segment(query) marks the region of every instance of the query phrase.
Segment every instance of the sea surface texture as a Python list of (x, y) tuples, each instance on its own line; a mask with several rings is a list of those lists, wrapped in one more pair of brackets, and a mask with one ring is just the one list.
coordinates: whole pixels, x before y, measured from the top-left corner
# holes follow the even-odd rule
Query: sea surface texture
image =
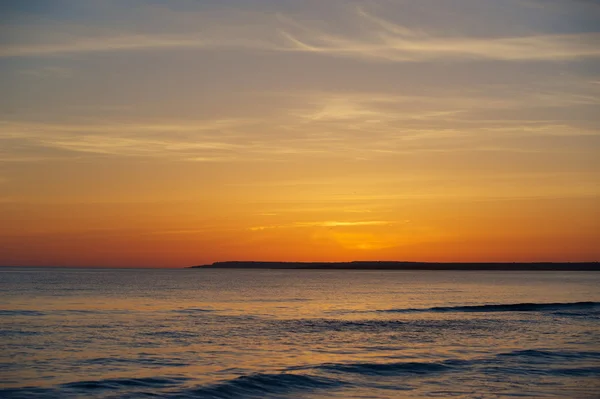
[(461, 398), (600, 398), (600, 272), (518, 272), (247, 270), (100, 270), (5, 268), (0, 269), (0, 398), (122, 398), (155, 397), (180, 398), (410, 398), (456, 397)]

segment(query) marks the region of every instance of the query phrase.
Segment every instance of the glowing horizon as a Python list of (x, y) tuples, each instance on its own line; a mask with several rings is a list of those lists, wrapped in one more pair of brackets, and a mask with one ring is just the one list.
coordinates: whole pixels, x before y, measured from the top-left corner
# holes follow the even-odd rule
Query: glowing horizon
[(296, 261), (406, 260), (411, 261), (600, 261), (600, 143), (599, 6), (593, 2), (460, 0), (455, 2), (328, 1), (134, 1), (130, 3), (60, 0), (52, 3), (29, 1), (1, 5), (0, 66), (0, 106), (0, 265), (65, 266), (179, 267), (233, 260)]

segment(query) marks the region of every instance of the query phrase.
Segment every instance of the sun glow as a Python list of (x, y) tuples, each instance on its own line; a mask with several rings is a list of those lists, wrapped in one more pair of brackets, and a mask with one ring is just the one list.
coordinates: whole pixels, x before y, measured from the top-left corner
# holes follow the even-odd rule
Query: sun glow
[(459, 12), (445, 2), (432, 7), (376, 1), (351, 6), (345, 2), (320, 2), (311, 8), (280, 1), (249, 5), (233, 1), (230, 8), (216, 2), (139, 5), (81, 3), (80, 16), (16, 5), (0, 55), (0, 86), (6, 95), (0, 106), (0, 265), (141, 266), (175, 267), (236, 259), (305, 260), (587, 261), (600, 259), (599, 123), (596, 109), (599, 104), (597, 26), (598, 8), (584, 2), (535, 6), (536, 1), (500, 7), (493, 1)]

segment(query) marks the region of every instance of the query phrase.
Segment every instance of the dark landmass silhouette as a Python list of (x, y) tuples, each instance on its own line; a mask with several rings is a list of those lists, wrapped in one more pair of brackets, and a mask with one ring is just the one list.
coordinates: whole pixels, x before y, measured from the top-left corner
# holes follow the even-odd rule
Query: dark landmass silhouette
[(485, 263), (465, 262), (454, 262), (450, 263), (428, 262), (382, 261), (325, 262), (279, 262), (257, 261), (228, 261), (226, 262), (217, 262), (207, 265), (190, 266), (193, 268), (222, 269), (309, 269), (332, 270), (454, 270), (493, 271), (600, 271), (600, 262), (533, 262), (529, 263), (519, 262), (489, 262)]

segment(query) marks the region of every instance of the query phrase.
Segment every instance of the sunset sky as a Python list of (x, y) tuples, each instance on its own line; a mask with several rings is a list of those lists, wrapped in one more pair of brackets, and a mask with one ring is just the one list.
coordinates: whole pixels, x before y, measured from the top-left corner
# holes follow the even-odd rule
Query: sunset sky
[(600, 249), (600, 2), (579, 0), (363, 0), (245, 0), (131, 1), (58, 0), (0, 2), (0, 265), (159, 267), (179, 267), (228, 260), (335, 261), (360, 260), (472, 261), (599, 261)]

